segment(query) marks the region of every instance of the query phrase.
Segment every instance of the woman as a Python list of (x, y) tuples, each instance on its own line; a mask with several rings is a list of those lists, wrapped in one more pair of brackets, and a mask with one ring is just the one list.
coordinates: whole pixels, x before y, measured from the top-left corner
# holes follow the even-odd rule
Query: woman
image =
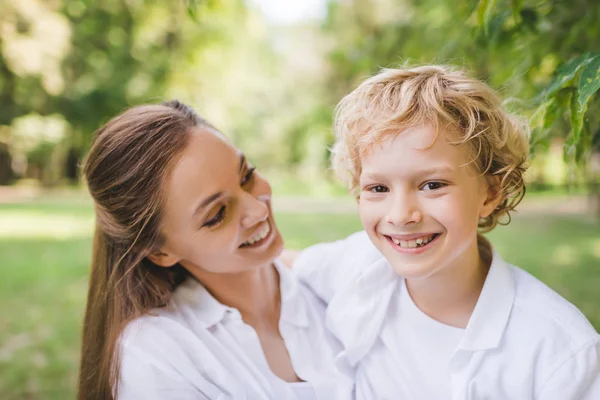
[(337, 399), (348, 395), (348, 386), (337, 379), (332, 362), (337, 346), (324, 329), (324, 307), (306, 288), (300, 285), (276, 259), (282, 250), (283, 242), (272, 215), (270, 186), (235, 148), (211, 125), (183, 103), (172, 101), (164, 104), (133, 107), (109, 122), (97, 133), (84, 167), (84, 175), (94, 201), (97, 221), (88, 299), (84, 327), (79, 389), (79, 399)]

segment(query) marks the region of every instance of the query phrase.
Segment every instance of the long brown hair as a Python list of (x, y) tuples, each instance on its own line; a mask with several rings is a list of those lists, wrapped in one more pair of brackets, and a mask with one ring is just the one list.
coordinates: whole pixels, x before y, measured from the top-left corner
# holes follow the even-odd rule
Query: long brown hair
[(165, 305), (176, 287), (185, 280), (187, 273), (180, 265), (168, 268), (155, 266), (146, 256), (159, 249), (164, 242), (160, 230), (162, 205), (164, 198), (164, 183), (172, 166), (187, 145), (190, 133), (194, 127), (210, 126), (189, 107), (175, 100), (159, 105), (144, 105), (131, 108), (113, 119), (97, 132), (83, 168), (83, 174), (95, 206), (96, 222), (88, 297), (84, 320), (82, 350), (78, 389), (78, 399), (113, 399), (118, 392), (119, 362), (119, 338), (127, 323), (151, 309)]

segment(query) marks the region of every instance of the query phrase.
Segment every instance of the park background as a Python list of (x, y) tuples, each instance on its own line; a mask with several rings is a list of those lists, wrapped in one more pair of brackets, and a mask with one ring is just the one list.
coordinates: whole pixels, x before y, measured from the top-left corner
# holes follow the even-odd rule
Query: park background
[(328, 169), (332, 111), (336, 103), (366, 77), (385, 67), (412, 63), (449, 63), (464, 67), (500, 91), (509, 108), (523, 114), (531, 123), (533, 149), (527, 196), (509, 226), (499, 227), (488, 236), (507, 260), (526, 269), (575, 304), (600, 330), (600, 203), (599, 199), (600, 100), (596, 94), (600, 83), (600, 2), (593, 0), (187, 0), (0, 0), (0, 399), (74, 399), (94, 216), (91, 203), (80, 182), (79, 166), (96, 128), (129, 105), (177, 98), (193, 106), (247, 153), (250, 160), (269, 178), (274, 188), (276, 218), (289, 248), (301, 248), (320, 241), (339, 239), (360, 228), (354, 202)]

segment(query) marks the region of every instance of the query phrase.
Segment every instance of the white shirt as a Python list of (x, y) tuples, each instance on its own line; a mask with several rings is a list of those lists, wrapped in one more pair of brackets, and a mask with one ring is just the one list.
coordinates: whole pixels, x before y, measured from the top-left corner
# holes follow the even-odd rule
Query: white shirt
[(390, 351), (401, 356), (402, 363), (395, 365), (393, 369), (401, 370), (400, 375), (406, 378), (406, 388), (410, 395), (408, 398), (415, 400), (420, 399), (441, 399), (448, 398), (448, 393), (452, 393), (449, 366), (450, 360), (464, 335), (464, 329), (454, 327), (438, 322), (421, 311), (413, 301), (405, 285), (405, 280), (398, 280), (398, 296), (390, 302), (388, 310), (388, 322), (394, 335), (390, 337), (384, 336), (375, 342), (371, 351), (374, 354)]
[[(402, 300), (403, 278), (397, 275), (362, 231), (341, 241), (313, 246), (302, 252), (294, 264), (294, 272), (328, 303), (327, 325), (343, 344), (344, 349), (336, 358), (337, 366), (348, 376), (355, 379), (357, 398), (369, 400), (399, 399), (510, 400), (600, 400), (600, 337), (583, 315), (572, 305), (530, 274), (505, 262), (496, 252), (481, 293), (465, 331), (457, 334), (461, 339), (449, 358), (446, 349), (438, 360), (442, 367), (432, 373), (439, 375), (447, 368), (447, 378), (434, 383), (425, 376), (419, 378), (413, 368), (424, 368), (423, 363), (411, 359), (418, 351), (423, 352), (424, 343), (415, 344), (421, 348), (411, 352), (404, 341), (418, 341), (410, 332), (410, 326), (399, 326), (405, 322), (394, 310)], [(442, 398), (429, 385), (447, 385)], [(419, 318), (415, 314), (407, 320)]]
[(286, 383), (270, 370), (257, 335), (252, 327), (244, 323), (238, 310), (219, 303), (199, 282), (190, 278), (177, 288), (167, 306), (137, 319), (128, 325), (122, 337), (122, 359), (118, 399), (123, 400), (193, 400), (255, 399), (326, 400), (347, 398), (352, 386), (334, 369), (334, 355), (340, 350), (339, 343), (328, 334), (324, 325), (325, 306), (308, 288), (298, 282), (282, 264), (275, 262), (280, 276), (281, 310), (279, 328), (297, 376), (307, 384)]

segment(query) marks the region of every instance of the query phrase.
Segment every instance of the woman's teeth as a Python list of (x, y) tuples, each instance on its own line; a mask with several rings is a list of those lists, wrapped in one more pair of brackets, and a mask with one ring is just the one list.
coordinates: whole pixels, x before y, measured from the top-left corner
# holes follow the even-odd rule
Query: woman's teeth
[(242, 244), (242, 246), (248, 246), (253, 244), (265, 238), (269, 233), (271, 228), (270, 229), (270, 224), (267, 224), (264, 228), (251, 238), (247, 241)]
[(432, 235), (425, 236), (415, 239), (406, 241), (397, 239), (395, 238), (391, 238), (393, 242), (403, 248), (415, 248), (422, 247), (426, 245), (434, 239), (436, 235), (432, 233)]

